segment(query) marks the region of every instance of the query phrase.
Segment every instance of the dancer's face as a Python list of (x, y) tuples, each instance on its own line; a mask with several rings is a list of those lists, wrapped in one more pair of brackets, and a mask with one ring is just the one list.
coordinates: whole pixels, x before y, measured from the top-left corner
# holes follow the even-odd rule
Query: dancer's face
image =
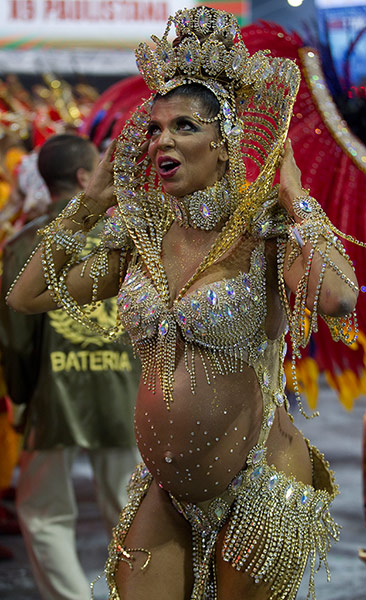
[(212, 148), (211, 142), (218, 141), (218, 134), (215, 124), (203, 124), (194, 115), (198, 112), (202, 117), (206, 116), (205, 108), (199, 98), (186, 96), (174, 96), (170, 98), (159, 98), (153, 106), (149, 128), (150, 140), (148, 153), (162, 182), (164, 190), (175, 197), (180, 197), (212, 185), (224, 175), (228, 155), (225, 147)]

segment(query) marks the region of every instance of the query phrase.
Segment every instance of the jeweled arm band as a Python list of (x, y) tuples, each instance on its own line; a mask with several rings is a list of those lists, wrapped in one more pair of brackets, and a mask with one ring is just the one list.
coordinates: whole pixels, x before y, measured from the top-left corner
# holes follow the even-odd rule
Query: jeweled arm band
[[(55, 250), (64, 250), (66, 262), (75, 262), (82, 251), (86, 243), (86, 237), (84, 233), (85, 223), (92, 224), (92, 219), (97, 216), (92, 214), (88, 206), (84, 201), (85, 194), (81, 193), (70, 200), (68, 204), (54, 220), (45, 227), (41, 229), (37, 232), (42, 238), (41, 242), (36, 247), (15, 279), (7, 292), (6, 298), (8, 298), (20, 277), (38, 250), (42, 250), (43, 256), (42, 264), (45, 268), (44, 253), (45, 240), (48, 239), (50, 246), (54, 245)], [(87, 215), (79, 215), (82, 221), (77, 221), (71, 218), (79, 211), (81, 206), (87, 211)], [(77, 230), (73, 231), (68, 225), (72, 227), (71, 222), (79, 226)], [(56, 298), (55, 294), (51, 291), (52, 298)], [(49, 252), (49, 256), (53, 254)]]
[[(113, 338), (120, 334), (121, 330), (118, 319), (114, 327), (107, 329), (98, 325), (90, 316), (98, 300), (98, 288), (99, 280), (108, 274), (110, 254), (111, 250), (119, 249), (121, 270), (124, 266), (129, 244), (128, 236), (123, 224), (122, 218), (118, 215), (105, 217), (106, 222), (98, 245), (92, 249), (90, 253), (83, 257), (82, 252), (86, 243), (85, 229), (73, 231), (68, 228), (71, 221), (77, 225), (81, 225), (79, 221), (72, 219), (73, 216), (77, 215), (83, 202), (80, 196), (72, 199), (60, 215), (39, 233), (42, 237), (41, 246), (42, 263), (46, 285), (57, 306), (63, 309), (72, 317), (99, 335), (104, 337)], [(75, 299), (71, 296), (66, 283), (69, 272), (78, 264), (82, 265), (80, 276), (84, 277), (87, 272), (92, 281), (91, 303), (86, 306), (81, 307)], [(56, 268), (54, 250), (63, 250), (67, 259), (61, 267)], [(85, 227), (85, 219), (83, 217), (81, 226)], [(95, 216), (89, 213), (90, 218)]]
[[(316, 200), (308, 194), (305, 196), (299, 196), (295, 198), (293, 205), (295, 217), (302, 220), (289, 226), (289, 238), (293, 251), (290, 256), (288, 261), (287, 268), (291, 268), (294, 260), (300, 253), (307, 242), (311, 244), (326, 264), (328, 266), (341, 277), (342, 281), (348, 284), (354, 291), (358, 291), (357, 285), (347, 277), (335, 263), (329, 257), (327, 252), (320, 247), (321, 243), (334, 247), (345, 260), (353, 267), (352, 263), (342, 244), (334, 232), (341, 233), (336, 230)], [(349, 236), (343, 236), (348, 239)]]
[[(342, 244), (335, 233), (340, 233), (332, 224), (316, 200), (309, 195), (305, 194), (296, 198), (293, 203), (293, 211), (296, 219), (295, 223), (290, 223), (288, 227), (288, 236), (278, 238), (278, 272), (280, 293), (287, 317), (292, 346), (292, 371), (294, 391), (301, 411), (307, 416), (302, 406), (296, 374), (296, 359), (301, 357), (300, 349), (306, 346), (309, 341), (312, 332), (316, 332), (318, 328), (318, 315), (320, 294), (326, 271), (329, 267), (353, 292), (358, 292), (358, 287), (341, 269), (331, 258), (331, 253), (334, 248), (348, 263), (353, 268), (352, 263)], [(349, 346), (357, 339), (357, 319), (354, 311), (343, 317), (332, 317), (322, 316), (329, 328), (334, 339), (341, 340)], [(296, 290), (294, 303), (292, 308), (289, 302), (285, 280), (285, 271), (290, 269), (297, 257), (303, 254), (305, 245), (307, 260), (304, 273), (299, 282)], [(307, 306), (309, 281), (314, 258), (317, 254), (321, 260), (320, 268), (311, 311)], [(286, 254), (289, 242), (290, 251), (286, 262)]]

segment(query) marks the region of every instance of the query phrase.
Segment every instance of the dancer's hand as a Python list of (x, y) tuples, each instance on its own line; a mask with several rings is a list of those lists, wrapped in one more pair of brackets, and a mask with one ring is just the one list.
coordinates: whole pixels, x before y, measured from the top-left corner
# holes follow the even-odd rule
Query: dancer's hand
[(280, 175), (279, 198), (279, 202), (287, 211), (291, 216), (293, 212), (293, 201), (298, 196), (304, 195), (304, 191), (301, 185), (301, 172), (296, 163), (294, 157), (291, 141), (287, 138), (284, 148), (282, 157), (280, 161)]
[(115, 192), (113, 178), (113, 162), (112, 158), (116, 145), (116, 140), (114, 139), (108, 147), (92, 176), (85, 191), (85, 203), (91, 206), (91, 211), (95, 214), (103, 214), (109, 207), (116, 205), (117, 201), (115, 196)]
[(141, 144), (140, 149), (140, 155), (139, 155), (137, 160), (139, 160), (145, 156), (148, 151), (149, 146), (150, 142), (150, 139), (147, 139)]

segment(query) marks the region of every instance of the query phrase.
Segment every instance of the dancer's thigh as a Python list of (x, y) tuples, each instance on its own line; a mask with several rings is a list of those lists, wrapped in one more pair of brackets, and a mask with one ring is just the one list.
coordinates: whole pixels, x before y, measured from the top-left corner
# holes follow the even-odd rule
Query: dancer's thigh
[(146, 559), (146, 553), (140, 552), (133, 552), (134, 559), (132, 571), (127, 563), (120, 561), (116, 573), (116, 583), (121, 600), (190, 600), (193, 582), (192, 567), (192, 547), (191, 528), (185, 520), (173, 507), (167, 494), (153, 482), (140, 506), (125, 540), (125, 549), (143, 548), (151, 552), (151, 559), (147, 567), (142, 572), (141, 567)]
[(216, 568), (218, 588), (218, 600), (266, 600), (270, 597), (269, 586), (262, 584), (256, 584), (253, 578), (245, 572), (238, 571), (228, 562), (224, 561), (221, 555), (221, 551), (226, 533), (227, 524), (219, 534), (217, 543), (216, 558)]

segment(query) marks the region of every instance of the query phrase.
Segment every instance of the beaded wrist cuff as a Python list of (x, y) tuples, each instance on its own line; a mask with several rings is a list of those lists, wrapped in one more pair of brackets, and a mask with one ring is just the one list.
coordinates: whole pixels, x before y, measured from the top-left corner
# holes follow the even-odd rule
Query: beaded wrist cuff
[(112, 249), (125, 248), (128, 243), (129, 237), (125, 222), (120, 211), (116, 208), (110, 216), (106, 218), (105, 224), (101, 236), (102, 243), (106, 248)]
[(303, 220), (321, 218), (329, 220), (328, 219), (325, 214), (316, 200), (307, 193), (301, 196), (297, 196), (293, 202), (293, 207), (295, 215), (299, 218)]
[(63, 249), (65, 253), (70, 255), (75, 254), (77, 255), (81, 253), (86, 244), (86, 236), (80, 231), (73, 232), (67, 229), (60, 228), (54, 231), (53, 240), (57, 249)]
[(82, 204), (88, 211), (88, 214), (90, 214), (90, 211), (85, 203), (84, 203), (83, 199), (86, 193), (82, 192), (70, 200), (64, 209), (60, 213), (59, 217), (66, 218), (70, 218), (74, 216), (79, 210)]
[[(105, 215), (103, 213), (99, 215), (92, 213), (89, 206), (84, 202), (85, 194), (83, 191), (76, 196), (70, 200), (65, 208), (61, 212), (58, 216), (56, 220), (68, 219), (80, 227), (90, 229), (96, 225)], [(79, 211), (82, 206), (88, 213), (84, 216), (79, 216), (80, 220), (75, 219), (73, 218)], [(91, 221), (94, 219), (91, 228), (89, 225), (89, 221)]]

